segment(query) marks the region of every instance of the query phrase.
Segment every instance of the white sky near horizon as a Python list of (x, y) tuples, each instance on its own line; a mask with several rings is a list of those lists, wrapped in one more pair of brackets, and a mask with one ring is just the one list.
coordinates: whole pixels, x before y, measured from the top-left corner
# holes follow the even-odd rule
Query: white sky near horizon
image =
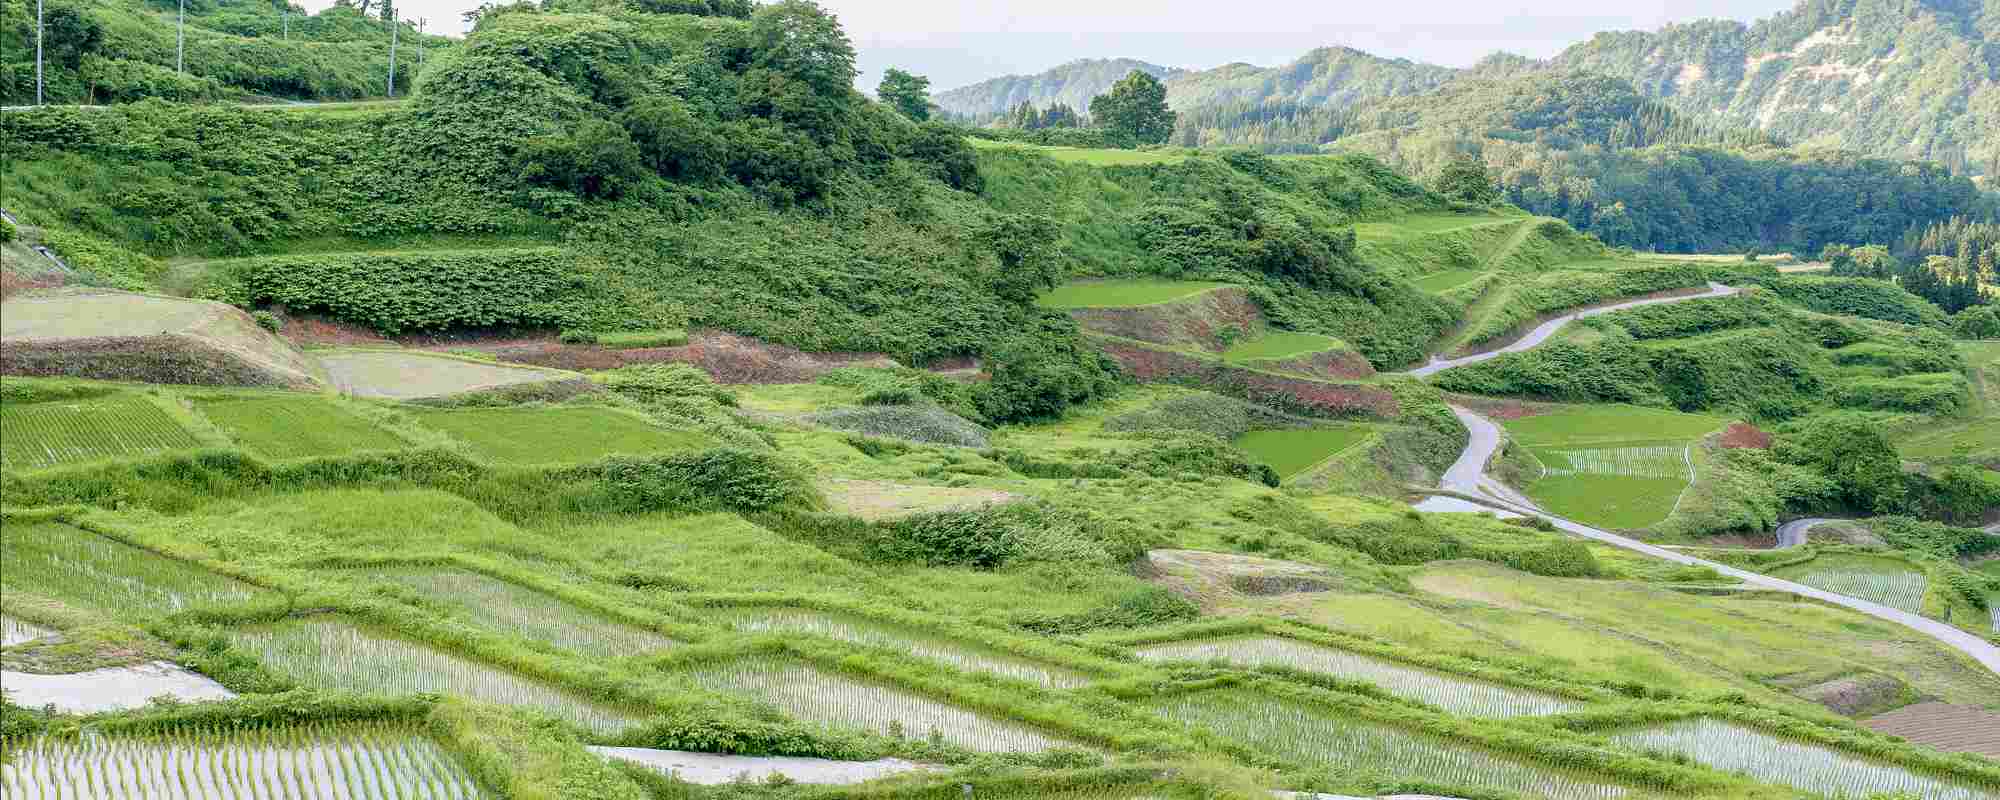
[[(1540, 59), (1606, 30), (1652, 30), (1672, 23), (1719, 17), (1749, 22), (1792, 7), (1797, 0), (1408, 0), (1404, 2), (1358, 2), (1354, 0), (1229, 0), (1223, 3), (1182, 0), (930, 0), (820, 0), (842, 23), (859, 52), (860, 86), (871, 91), (884, 67), (896, 66), (931, 78), (933, 90), (945, 90), (1006, 74), (1032, 74), (1078, 58), (1134, 58), (1168, 66), (1203, 69), (1237, 61), (1275, 67), (1319, 46), (1347, 46), (1382, 56), (1462, 68), (1500, 49)], [(460, 33), (460, 14), (481, 0), (399, 0), (404, 17), (428, 17), (430, 32)], [(331, 0), (306, 0), (313, 11), (331, 4)]]

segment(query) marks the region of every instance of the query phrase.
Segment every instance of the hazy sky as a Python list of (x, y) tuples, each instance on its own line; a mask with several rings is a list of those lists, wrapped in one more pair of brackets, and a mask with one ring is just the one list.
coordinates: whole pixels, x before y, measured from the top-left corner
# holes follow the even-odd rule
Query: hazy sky
[[(819, 0), (839, 17), (860, 53), (861, 87), (872, 90), (883, 68), (895, 65), (929, 77), (939, 91), (1010, 73), (1033, 73), (1081, 57), (1130, 57), (1170, 66), (1206, 68), (1237, 61), (1269, 66), (1285, 63), (1318, 46), (1345, 45), (1380, 55), (1463, 67), (1498, 49), (1543, 58), (1601, 30), (1654, 29), (1668, 23), (1720, 17), (1750, 21), (1793, 6), (1792, 0), (1205, 0)], [(459, 13), (480, 3), (476, 0), (399, 0), (405, 17), (429, 17), (429, 31), (452, 33), (460, 31)], [(309, 8), (325, 7), (332, 0), (307, 0)]]

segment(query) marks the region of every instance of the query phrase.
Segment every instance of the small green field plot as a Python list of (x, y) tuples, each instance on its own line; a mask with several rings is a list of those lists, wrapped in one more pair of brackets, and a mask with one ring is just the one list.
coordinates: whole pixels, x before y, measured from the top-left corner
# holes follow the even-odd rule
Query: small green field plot
[(1066, 284), (1043, 295), (1038, 301), (1040, 306), (1057, 309), (1120, 308), (1153, 305), (1183, 299), (1224, 287), (1229, 284), (1209, 282), (1174, 281), (1155, 279), (1116, 279), (1083, 281)]
[(12, 798), (53, 797), (117, 800), (278, 800), (282, 798), (313, 798), (317, 800), (373, 800), (391, 798), (435, 798), (439, 800), (474, 800), (491, 797), (443, 748), (414, 728), (380, 722), (333, 726), (228, 728), (189, 733), (43, 738), (8, 744), (8, 760), (0, 765), (0, 795)]
[(1607, 405), (1566, 407), (1552, 413), (1530, 416), (1502, 423), (1513, 441), (1526, 449), (1544, 471), (1532, 476), (1526, 492), (1551, 512), (1596, 525), (1620, 529), (1640, 529), (1660, 522), (1670, 516), (1690, 478), (1688, 447), (1699, 438), (1727, 425), (1728, 419), (1640, 407)]
[(1423, 276), (1412, 281), (1421, 290), (1433, 294), (1445, 292), (1473, 282), (1488, 273), (1477, 270), (1451, 270)]
[(0, 463), (11, 469), (34, 469), (115, 458), (123, 458), (199, 447), (201, 443), (157, 403), (148, 398), (134, 395), (117, 395), (87, 400), (0, 404)]
[(1343, 718), (1336, 714), (1247, 690), (1215, 690), (1154, 701), (1153, 708), (1164, 717), (1208, 730), (1226, 740), (1252, 747), (1286, 760), (1338, 770), (1349, 777), (1371, 777), (1390, 782), (1426, 781), (1501, 789), (1553, 800), (1579, 800), (1626, 796), (1627, 789), (1566, 774), (1552, 767), (1540, 767), (1488, 754), (1444, 740), (1383, 725)]
[(946, 663), (963, 670), (999, 674), (1047, 686), (1074, 687), (1088, 683), (1088, 677), (1074, 671), (1040, 663), (913, 629), (850, 615), (828, 613), (806, 609), (759, 608), (731, 610), (724, 615), (740, 630), (748, 632), (801, 632), (852, 642), (898, 650)]
[(1926, 800), (1989, 800), (1995, 795), (1974, 786), (1915, 773), (1905, 769), (1877, 763), (1815, 745), (1794, 742), (1734, 724), (1701, 718), (1626, 732), (1612, 737), (1620, 743), (1637, 748), (1681, 753), (1699, 763), (1726, 772), (1744, 774), (1760, 781), (1787, 785), (1826, 797), (1865, 797), (1906, 792)]
[(898, 731), (912, 738), (938, 737), (945, 742), (981, 752), (1039, 752), (1068, 744), (1016, 724), (996, 720), (909, 693), (831, 675), (802, 664), (759, 660), (740, 659), (696, 669), (691, 675), (697, 683), (716, 690), (750, 695), (796, 718), (817, 724), (868, 729), (879, 733)]
[(376, 577), (416, 592), (427, 601), (456, 611), (458, 617), (496, 632), (545, 641), (563, 649), (590, 656), (607, 657), (644, 654), (674, 646), (673, 640), (651, 631), (610, 620), (543, 593), (505, 581), (466, 571), (417, 568), (381, 570)]
[(1286, 331), (1275, 331), (1266, 335), (1236, 344), (1224, 353), (1225, 360), (1236, 362), (1267, 360), (1285, 360), (1327, 351), (1348, 349), (1347, 345), (1339, 339), (1317, 334)]
[(1446, 232), (1465, 228), (1507, 224), (1521, 221), (1524, 217), (1481, 214), (1433, 213), (1407, 215), (1387, 221), (1358, 223), (1355, 227), (1357, 237), (1363, 241), (1386, 240)]
[(533, 708), (601, 734), (612, 734), (641, 723), (643, 715), (611, 707), (413, 641), (373, 633), (346, 623), (323, 617), (231, 632), (236, 646), (258, 657), (266, 666), (307, 686), (325, 690), (402, 695), (421, 693), (442, 693), (490, 703)]
[(197, 605), (240, 602), (267, 596), (267, 591), (206, 569), (66, 525), (55, 523), (12, 523), (0, 539), (0, 583), (9, 591), (19, 591), (55, 599), (71, 605), (128, 620), (149, 621)]
[(1189, 156), (1186, 152), (1167, 150), (1137, 150), (1102, 148), (1083, 148), (994, 141), (968, 137), (967, 141), (975, 147), (990, 149), (1015, 149), (1037, 153), (1061, 162), (1103, 167), (1120, 166), (1138, 166), (1158, 164), (1176, 164), (1186, 161)]
[(1458, 715), (1489, 717), (1510, 717), (1562, 713), (1583, 707), (1581, 703), (1537, 692), (1509, 688), (1278, 637), (1260, 636), (1156, 645), (1140, 649), (1137, 655), (1148, 660), (1222, 661), (1249, 666), (1283, 666), (1371, 682), (1399, 696), (1419, 700)]
[(1831, 555), (1819, 557), (1806, 564), (1779, 571), (1776, 576), (1827, 591), (1871, 601), (1913, 613), (1921, 613), (1928, 581), (1922, 572), (1902, 561), (1862, 556)]
[(1256, 460), (1269, 465), (1282, 477), (1291, 477), (1365, 440), (1374, 431), (1362, 426), (1337, 426), (1323, 428), (1251, 431), (1236, 439), (1234, 444)]
[(410, 412), (422, 425), (445, 432), (469, 445), (479, 455), (496, 461), (526, 464), (585, 462), (616, 454), (638, 454), (704, 449), (715, 442), (702, 433), (661, 429), (636, 416), (603, 407), (523, 408), (417, 409)]
[(550, 382), (575, 376), (551, 370), (494, 364), (429, 353), (385, 351), (345, 351), (319, 355), (320, 363), (336, 387), (343, 393), (359, 397), (386, 399), (411, 399), (440, 397), (521, 384)]
[(280, 459), (343, 455), (366, 451), (394, 450), (406, 446), (405, 442), (337, 403), (321, 397), (302, 396), (298, 397), (245, 397), (196, 401), (196, 406), (203, 416), (241, 445), (267, 457)]

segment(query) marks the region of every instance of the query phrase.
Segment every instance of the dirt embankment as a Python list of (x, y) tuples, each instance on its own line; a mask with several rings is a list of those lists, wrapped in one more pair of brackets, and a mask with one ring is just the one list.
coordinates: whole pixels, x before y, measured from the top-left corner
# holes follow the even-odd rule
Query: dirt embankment
[(52, 290), (11, 297), (0, 312), (6, 320), (0, 335), (0, 374), (45, 377), (71, 377), (187, 385), (248, 386), (315, 390), (323, 385), (316, 365), (289, 344), (266, 331), (241, 310), (221, 303), (99, 290)]
[(1265, 328), (1262, 312), (1245, 291), (1234, 287), (1225, 287), (1206, 292), (1191, 298), (1152, 305), (1127, 308), (1076, 309), (1068, 312), (1084, 329), (1123, 338), (1178, 347), (1188, 347), (1219, 353), (1227, 350), (1230, 343), (1255, 336)]
[(1376, 376), (1376, 371), (1366, 358), (1351, 350), (1330, 350), (1299, 357), (1279, 360), (1266, 360), (1254, 362), (1255, 366), (1263, 369), (1309, 375), (1334, 380), (1364, 380)]

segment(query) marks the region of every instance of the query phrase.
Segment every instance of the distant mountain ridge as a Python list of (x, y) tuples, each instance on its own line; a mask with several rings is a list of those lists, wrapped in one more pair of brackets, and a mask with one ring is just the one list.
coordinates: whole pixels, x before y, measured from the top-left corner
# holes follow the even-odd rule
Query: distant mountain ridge
[(1008, 75), (935, 94), (933, 100), (939, 107), (954, 115), (977, 118), (1006, 113), (1025, 101), (1040, 108), (1062, 103), (1079, 110), (1087, 109), (1090, 99), (1109, 90), (1112, 85), (1135, 70), (1166, 81), (1183, 74), (1186, 70), (1130, 59), (1082, 59), (1066, 63), (1036, 75)]

